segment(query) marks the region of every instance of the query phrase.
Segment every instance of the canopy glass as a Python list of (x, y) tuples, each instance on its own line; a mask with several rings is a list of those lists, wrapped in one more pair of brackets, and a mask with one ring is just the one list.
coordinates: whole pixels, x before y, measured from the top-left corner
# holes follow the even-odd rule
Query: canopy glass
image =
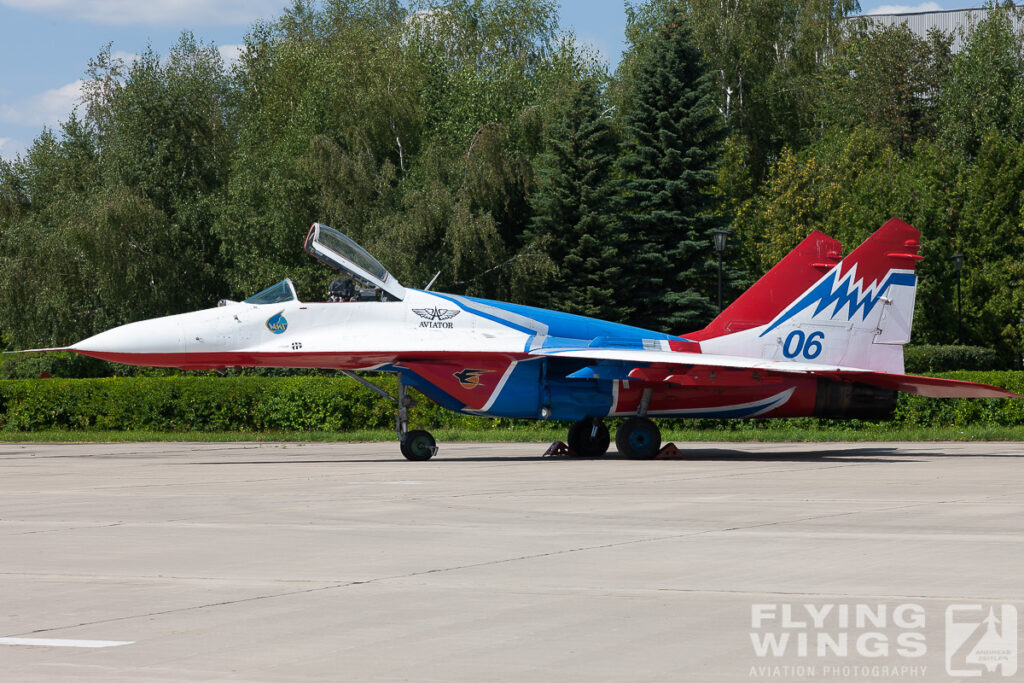
[(405, 290), (377, 260), (358, 244), (342, 233), (328, 226), (314, 223), (310, 230), (305, 243), (305, 249), (310, 255), (338, 271), (344, 272), (367, 285), (381, 289), (393, 299), (404, 300)]

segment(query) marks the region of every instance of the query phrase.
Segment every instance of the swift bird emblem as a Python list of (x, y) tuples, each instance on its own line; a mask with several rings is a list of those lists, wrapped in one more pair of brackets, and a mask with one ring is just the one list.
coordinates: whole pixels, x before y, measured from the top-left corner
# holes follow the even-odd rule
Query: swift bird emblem
[(481, 377), (483, 374), (493, 372), (492, 370), (472, 369), (466, 368), (452, 374), (459, 382), (462, 387), (469, 390), (475, 389), (481, 385)]

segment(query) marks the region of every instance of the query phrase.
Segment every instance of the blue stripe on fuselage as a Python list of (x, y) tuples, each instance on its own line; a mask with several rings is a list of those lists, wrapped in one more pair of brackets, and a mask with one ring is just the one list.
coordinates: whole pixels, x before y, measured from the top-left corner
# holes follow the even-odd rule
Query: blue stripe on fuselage
[(466, 296), (456, 296), (433, 292), (428, 292), (482, 317), (530, 335), (537, 335), (539, 330), (526, 327), (497, 313), (486, 312), (472, 304), (477, 304), (509, 313), (513, 316), (529, 319), (546, 328), (546, 337), (582, 340), (590, 340), (601, 337), (613, 339), (619, 342), (616, 346), (621, 346), (621, 340), (673, 340), (686, 341), (682, 337), (617, 323), (562, 312), (528, 306)]

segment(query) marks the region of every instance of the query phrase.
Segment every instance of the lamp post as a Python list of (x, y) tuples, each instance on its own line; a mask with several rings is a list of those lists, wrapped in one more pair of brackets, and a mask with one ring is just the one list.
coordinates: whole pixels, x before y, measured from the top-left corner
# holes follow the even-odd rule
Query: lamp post
[(962, 337), (961, 290), (961, 273), (963, 265), (964, 257), (963, 253), (957, 253), (952, 256), (953, 263), (957, 276), (957, 338), (959, 346), (963, 344)]
[(713, 230), (714, 246), (718, 256), (718, 312), (721, 313), (722, 309), (722, 271), (723, 255), (729, 231), (720, 229)]

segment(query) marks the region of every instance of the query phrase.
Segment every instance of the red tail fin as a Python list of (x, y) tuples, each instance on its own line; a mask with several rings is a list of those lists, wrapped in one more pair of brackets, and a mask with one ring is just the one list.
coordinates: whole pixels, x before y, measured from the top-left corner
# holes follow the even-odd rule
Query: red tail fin
[(841, 260), (841, 243), (819, 231), (812, 233), (717, 317), (703, 330), (684, 335), (688, 340), (701, 341), (759, 326), (768, 323), (780, 313), (796, 298), (803, 293)]

